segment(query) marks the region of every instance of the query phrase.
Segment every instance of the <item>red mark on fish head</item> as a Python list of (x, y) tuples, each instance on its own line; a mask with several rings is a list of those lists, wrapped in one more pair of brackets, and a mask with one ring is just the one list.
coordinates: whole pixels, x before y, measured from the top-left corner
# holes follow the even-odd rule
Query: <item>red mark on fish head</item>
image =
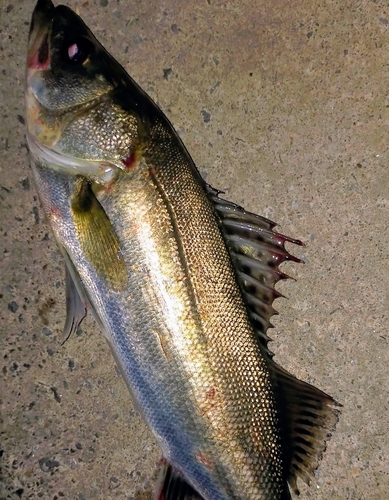
[(134, 169), (137, 162), (137, 156), (136, 151), (132, 151), (128, 157), (124, 159), (121, 160), (127, 171), (133, 170)]

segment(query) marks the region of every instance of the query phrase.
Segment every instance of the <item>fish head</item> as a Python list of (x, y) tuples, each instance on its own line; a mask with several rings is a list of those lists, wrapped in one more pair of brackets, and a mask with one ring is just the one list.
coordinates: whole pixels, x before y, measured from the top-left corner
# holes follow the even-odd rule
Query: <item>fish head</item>
[(86, 176), (98, 182), (107, 182), (119, 169), (126, 169), (126, 161), (139, 145), (139, 132), (140, 120), (132, 105), (124, 106), (120, 97), (129, 78), (124, 69), (105, 50), (78, 15), (69, 8), (62, 5), (55, 7), (50, 0), (39, 0), (33, 12), (29, 37), (26, 80), (27, 141), (32, 156), (54, 167)]

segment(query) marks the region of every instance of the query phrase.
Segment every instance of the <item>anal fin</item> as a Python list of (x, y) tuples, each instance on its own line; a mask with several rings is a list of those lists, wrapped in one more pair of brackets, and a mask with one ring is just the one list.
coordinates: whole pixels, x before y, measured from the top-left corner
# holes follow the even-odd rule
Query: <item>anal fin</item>
[(173, 466), (164, 459), (163, 460), (157, 483), (156, 491), (154, 496), (154, 500), (203, 500), (203, 497), (198, 494), (194, 489), (194, 488), (187, 483), (183, 475)]

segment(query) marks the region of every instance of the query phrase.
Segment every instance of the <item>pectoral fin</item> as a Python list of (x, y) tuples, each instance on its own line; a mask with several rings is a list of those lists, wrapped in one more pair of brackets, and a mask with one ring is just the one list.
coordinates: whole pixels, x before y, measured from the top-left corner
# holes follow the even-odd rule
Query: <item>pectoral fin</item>
[(121, 291), (127, 286), (128, 278), (125, 263), (121, 252), (120, 243), (110, 220), (93, 192), (91, 183), (86, 178), (79, 176), (75, 182), (75, 189), (71, 201), (71, 208), (76, 232), (82, 249), (86, 257), (94, 267), (96, 271), (107, 283), (109, 287), (116, 291)]

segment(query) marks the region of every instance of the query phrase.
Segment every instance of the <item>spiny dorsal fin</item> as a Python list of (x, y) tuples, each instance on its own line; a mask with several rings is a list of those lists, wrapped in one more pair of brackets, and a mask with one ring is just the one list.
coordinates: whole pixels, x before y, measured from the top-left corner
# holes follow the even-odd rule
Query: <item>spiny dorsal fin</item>
[(273, 231), (276, 224), (265, 218), (246, 211), (241, 207), (218, 197), (219, 192), (207, 185), (207, 193), (214, 205), (222, 224), (222, 228), (237, 275), (238, 282), (242, 291), (251, 322), (255, 330), (259, 340), (266, 353), (271, 357), (274, 356), (267, 347), (270, 338), (266, 335), (267, 330), (273, 326), (270, 322), (270, 317), (278, 313), (272, 306), (273, 301), (283, 295), (275, 289), (275, 285), (279, 280), (289, 278), (289, 276), (279, 270), (279, 265), (288, 260), (296, 262), (302, 261), (285, 250), (285, 242), (290, 242), (298, 245), (302, 245), (301, 241), (287, 237)]
[(273, 378), (280, 422), (286, 478), (294, 492), (298, 494), (296, 482), (298, 476), (308, 484), (314, 472), (317, 467), (326, 448), (326, 443), (330, 438), (339, 418), (340, 411), (336, 407), (342, 406), (330, 396), (311, 385), (296, 378), (272, 361), (268, 364)]
[(163, 460), (157, 483), (156, 491), (154, 496), (154, 500), (203, 500), (203, 497), (198, 494), (186, 481), (183, 475), (174, 467), (164, 459)]

